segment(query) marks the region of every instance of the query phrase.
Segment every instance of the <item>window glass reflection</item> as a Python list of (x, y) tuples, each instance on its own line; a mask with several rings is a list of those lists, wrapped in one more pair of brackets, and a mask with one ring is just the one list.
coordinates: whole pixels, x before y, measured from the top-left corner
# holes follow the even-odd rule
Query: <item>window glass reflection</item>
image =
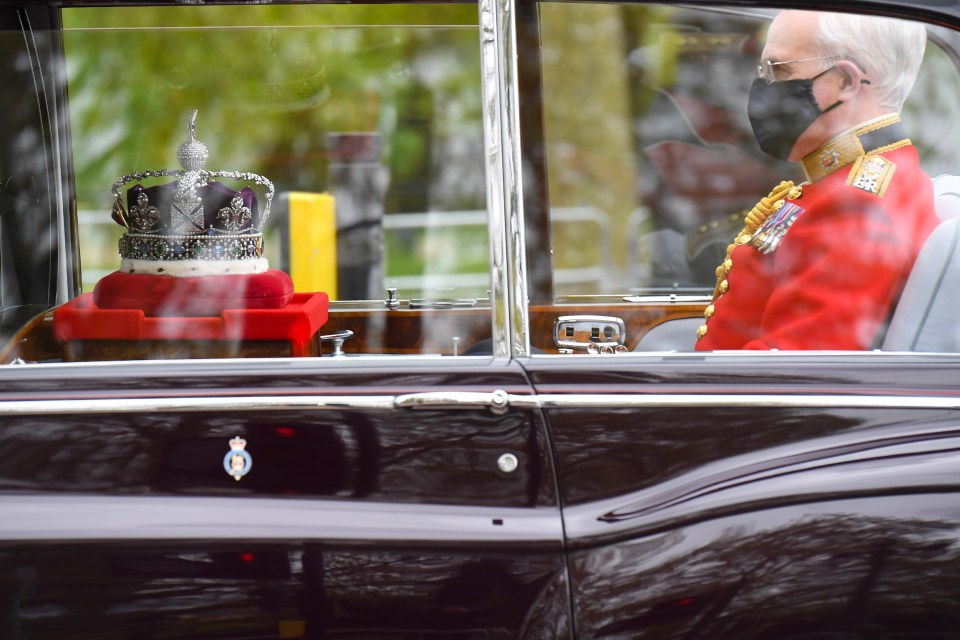
[[(554, 297), (560, 305), (591, 304), (597, 316), (618, 317), (626, 322), (626, 348), (644, 350), (693, 350), (696, 325), (657, 346), (638, 345), (647, 332), (680, 315), (718, 326), (706, 349), (954, 350), (952, 338), (915, 339), (931, 324), (915, 310), (937, 308), (904, 284), (922, 244), (942, 217), (927, 185), (928, 200), (918, 201), (921, 189), (908, 188), (905, 195), (927, 220), (891, 230), (897, 244), (911, 247), (900, 268), (881, 269), (897, 251), (863, 246), (881, 230), (847, 215), (847, 230), (833, 234), (851, 241), (799, 251), (793, 268), (785, 264), (787, 250), (762, 284), (756, 264), (737, 271), (728, 254), (755, 205), (781, 181), (812, 185), (833, 171), (826, 163), (864, 174), (855, 186), (865, 192), (875, 171), (872, 164), (864, 168), (825, 146), (840, 144), (832, 133), (795, 157), (791, 155), (825, 120), (840, 121), (841, 106), (857, 92), (827, 96), (827, 87), (855, 85), (866, 95), (883, 82), (876, 71), (884, 56), (827, 55), (820, 51), (796, 52), (772, 51), (774, 10), (733, 8), (700, 9), (639, 5), (541, 3), (540, 18), (545, 103), (544, 124), (548, 172)], [(960, 73), (955, 63), (956, 33), (917, 24), (917, 31), (929, 33), (916, 84), (906, 103), (875, 112), (856, 102), (872, 125), (863, 134), (904, 130), (896, 139), (862, 143), (867, 158), (894, 151), (899, 140), (912, 149), (914, 160), (899, 158), (901, 183), (912, 165), (930, 176), (958, 173), (956, 101)], [(750, 289), (763, 304), (780, 303), (778, 314), (720, 314), (720, 303), (738, 275), (741, 292)], [(773, 215), (765, 250), (775, 252), (794, 218), (776, 203), (800, 190), (775, 194), (770, 204), (786, 222)], [(758, 65), (765, 57), (782, 64), (786, 81), (755, 87)], [(806, 122), (788, 101), (787, 91), (807, 99), (815, 83), (818, 101)], [(710, 321), (714, 313), (736, 324), (737, 340), (719, 340), (722, 322)], [(788, 124), (798, 130), (782, 154), (771, 143)], [(812, 264), (832, 258), (837, 266), (830, 279), (813, 274)], [(789, 297), (778, 285), (807, 276), (797, 296)], [(893, 315), (903, 290), (912, 312), (904, 320)], [(888, 293), (864, 297), (889, 272)], [(902, 125), (876, 119), (902, 111)], [(752, 229), (743, 240), (753, 242), (762, 230)], [(763, 119), (758, 108), (783, 112)], [(833, 299), (832, 306), (818, 303), (815, 294)], [(736, 303), (739, 312), (753, 304)], [(761, 106), (760, 92), (771, 97)], [(762, 130), (773, 122), (777, 131)]]
[[(121, 226), (111, 219), (111, 186), (121, 175), (135, 178), (120, 188), (119, 199), (127, 210), (141, 211), (130, 186), (139, 181), (151, 197), (142, 196), (143, 210), (176, 219), (160, 230), (228, 235), (216, 212), (229, 208), (229, 199), (205, 207), (207, 219), (189, 228), (178, 222), (180, 208), (159, 194), (175, 190), (172, 176), (142, 176), (144, 170), (179, 169), (175, 159), (190, 111), (197, 110), (196, 136), (210, 151), (205, 169), (264, 175), (276, 186), (270, 219), (263, 225), (262, 253), (271, 268), (291, 276), (294, 304), (314, 291), (328, 296), (329, 311), (310, 345), (277, 350), (261, 342), (256, 345), (192, 344), (157, 350), (155, 344), (128, 345), (130, 350), (68, 348), (68, 359), (301, 355), (457, 354), (490, 336), (488, 302), (489, 272), (476, 7), (461, 5), (320, 5), (296, 6), (84, 8), (63, 11), (84, 292), (92, 292), (120, 269), (130, 271), (131, 257), (167, 261), (158, 271), (170, 274), (181, 251), (201, 260), (217, 252), (262, 250), (203, 240), (157, 242)], [(169, 317), (183, 306), (172, 292), (163, 296)], [(208, 288), (181, 294), (195, 298), (219, 296)], [(232, 190), (259, 185), (220, 179)], [(262, 189), (252, 216), (265, 213)], [(209, 315), (192, 307), (188, 316)]]

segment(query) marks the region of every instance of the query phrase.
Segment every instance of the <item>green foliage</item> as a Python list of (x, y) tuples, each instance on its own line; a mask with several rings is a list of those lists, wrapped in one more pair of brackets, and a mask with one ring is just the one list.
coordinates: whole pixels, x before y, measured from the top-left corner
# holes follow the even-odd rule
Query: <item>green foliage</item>
[[(171, 166), (177, 145), (184, 139), (187, 112), (199, 109), (198, 136), (211, 150), (211, 167), (243, 168), (263, 173), (278, 183), (315, 191), (324, 188), (326, 133), (338, 131), (382, 131), (388, 143), (397, 119), (396, 95), (405, 89), (416, 66), (432, 55), (449, 54), (466, 63), (451, 78), (461, 98), (478, 97), (479, 69), (476, 61), (476, 8), (468, 5), (419, 6), (415, 5), (297, 5), (293, 6), (92, 8), (64, 11), (73, 136), (81, 207), (103, 206), (109, 202), (102, 192), (117, 176), (135, 170)], [(479, 99), (472, 110), (479, 114)]]
[[(78, 209), (102, 211), (105, 224), (109, 220), (110, 186), (120, 175), (149, 169), (176, 168), (176, 148), (185, 139), (188, 112), (198, 109), (197, 136), (211, 151), (207, 168), (253, 171), (271, 178), (278, 190), (327, 191), (327, 135), (334, 132), (380, 132), (390, 179), (386, 213), (452, 208), (484, 208), (480, 70), (476, 5), (337, 4), (333, 5), (203, 6), (67, 9), (63, 12)], [(394, 253), (389, 261), (403, 271), (430, 270), (426, 255)], [(466, 146), (479, 151), (474, 156), (444, 154), (444, 149)], [(81, 250), (92, 256), (96, 237)]]

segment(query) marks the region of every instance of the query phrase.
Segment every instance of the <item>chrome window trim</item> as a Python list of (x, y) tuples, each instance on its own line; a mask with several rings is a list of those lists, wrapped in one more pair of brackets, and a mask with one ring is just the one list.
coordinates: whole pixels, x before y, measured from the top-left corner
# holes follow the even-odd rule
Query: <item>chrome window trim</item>
[(711, 394), (551, 394), (525, 395), (496, 390), (491, 392), (433, 392), (393, 395), (331, 395), (162, 398), (101, 398), (58, 400), (24, 400), (0, 401), (0, 417), (39, 415), (111, 414), (192, 412), (309, 410), (318, 411), (390, 411), (423, 409), (444, 410), (491, 410), (498, 414), (510, 410), (706, 408), (747, 408), (833, 409), (842, 408), (878, 409), (960, 409), (960, 396), (893, 396), (869, 395)]
[[(319, 373), (318, 363), (325, 367), (322, 371), (336, 371), (338, 367), (355, 363), (369, 365), (374, 364), (378, 368), (409, 368), (411, 359), (416, 359), (421, 366), (452, 366), (465, 362), (490, 362), (490, 355), (443, 355), (435, 353), (411, 354), (362, 354), (346, 353), (344, 357), (318, 356), (298, 357), (242, 358), (180, 358), (176, 359), (55, 362), (11, 362), (0, 365), (0, 376), (10, 371), (17, 379), (27, 372), (56, 375), (58, 369), (63, 369), (62, 374), (93, 373), (100, 375), (102, 368), (115, 372), (118, 367), (137, 369), (156, 370), (149, 373), (163, 374), (165, 368), (182, 375), (185, 371), (192, 375), (205, 371), (213, 375), (227, 373), (248, 372), (267, 373), (296, 371), (306, 373)], [(192, 370), (185, 370), (183, 366), (189, 366)]]
[[(611, 362), (622, 362), (624, 358), (630, 358), (632, 363), (640, 359), (669, 360), (677, 362), (682, 360), (718, 362), (727, 359), (746, 359), (782, 361), (786, 365), (795, 365), (801, 363), (814, 363), (820, 366), (827, 364), (841, 364), (848, 359), (867, 359), (880, 360), (892, 358), (910, 358), (912, 362), (922, 362), (935, 360), (957, 362), (960, 357), (960, 352), (902, 351), (876, 349), (868, 351), (815, 350), (799, 350), (781, 351), (777, 349), (764, 350), (677, 351), (673, 350), (655, 351), (631, 351), (617, 355), (618, 359)], [(529, 358), (542, 362), (561, 362), (565, 365), (595, 367), (589, 356), (581, 354), (532, 353)]]
[(601, 408), (605, 409), (656, 408), (718, 408), (741, 407), (766, 408), (795, 408), (936, 409), (960, 409), (960, 397), (934, 396), (915, 396), (845, 395), (735, 394), (542, 394), (535, 396), (509, 396), (510, 407), (527, 408), (532, 399), (536, 399), (536, 408), (547, 410), (552, 409), (586, 409)]
[(394, 396), (384, 395), (350, 396), (310, 396), (193, 397), (165, 398), (99, 398), (81, 399), (0, 401), (0, 417), (23, 415), (69, 415), (89, 413), (106, 414), (201, 412), (246, 411), (250, 412), (296, 410), (349, 410), (382, 411), (395, 409)]
[(0, 495), (0, 509), (5, 515), (0, 528), (0, 540), (26, 542), (117, 540), (167, 540), (206, 539), (246, 541), (253, 540), (302, 540), (387, 541), (401, 539), (406, 543), (448, 544), (465, 543), (515, 544), (545, 546), (563, 545), (559, 508), (479, 507), (292, 499), (276, 499), (249, 497), (60, 495)]
[(479, 13), (484, 113), (484, 133), (486, 152), (488, 205), (490, 209), (491, 301), (493, 321), (493, 353), (495, 360), (527, 356), (530, 351), (524, 233), (520, 168), (520, 148), (516, 37), (514, 20), (515, 10), (513, 0), (479, 0)]
[[(7, 374), (19, 379), (26, 373), (41, 373), (45, 376), (56, 375), (59, 369), (63, 375), (74, 375), (108, 369), (115, 373), (117, 367), (143, 369), (160, 374), (166, 369), (181, 371), (184, 365), (190, 365), (190, 375), (205, 371), (213, 375), (236, 372), (238, 363), (242, 362), (246, 373), (256, 372), (266, 375), (279, 371), (283, 372), (298, 371), (316, 373), (320, 362), (331, 371), (342, 365), (375, 363), (378, 368), (407, 368), (412, 357), (418, 359), (422, 365), (454, 366), (465, 361), (490, 363), (490, 355), (452, 357), (448, 355), (426, 354), (390, 354), (388, 358), (382, 355), (350, 354), (343, 359), (324, 356), (294, 358), (280, 357), (242, 359), (218, 358), (112, 361), (46, 362), (13, 362), (0, 364), (0, 379)], [(779, 361), (790, 367), (799, 364), (842, 364), (848, 360), (883, 360), (909, 358), (911, 363), (960, 363), (960, 353), (885, 351), (747, 351), (687, 352), (670, 351), (646, 352), (630, 352), (616, 356), (617, 360), (604, 360), (612, 367), (626, 358), (635, 363), (641, 359), (673, 362), (692, 361), (721, 361), (725, 359), (753, 359)], [(592, 356), (581, 354), (531, 354), (529, 358), (536, 362), (561, 363), (565, 366), (595, 368), (596, 362)]]

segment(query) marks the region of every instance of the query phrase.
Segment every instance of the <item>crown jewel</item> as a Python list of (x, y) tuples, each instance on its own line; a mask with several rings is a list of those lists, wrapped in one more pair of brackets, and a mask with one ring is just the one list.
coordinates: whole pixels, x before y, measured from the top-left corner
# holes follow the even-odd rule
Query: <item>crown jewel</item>
[[(187, 140), (178, 147), (177, 156), (182, 170), (156, 170), (131, 173), (120, 178), (113, 185), (113, 219), (128, 229), (120, 240), (121, 270), (126, 272), (186, 276), (232, 273), (259, 273), (267, 270), (268, 264), (263, 255), (262, 230), (269, 216), (274, 190), (273, 184), (266, 178), (254, 173), (234, 171), (212, 171), (204, 168), (209, 155), (206, 146), (195, 138), (196, 111), (191, 111), (188, 125)], [(260, 212), (257, 192), (249, 186), (243, 186), (238, 192), (212, 177), (251, 182), (263, 188), (266, 203)], [(141, 184), (144, 179), (176, 176), (175, 182), (146, 187)], [(120, 190), (130, 182), (137, 182), (126, 191), (126, 209)]]

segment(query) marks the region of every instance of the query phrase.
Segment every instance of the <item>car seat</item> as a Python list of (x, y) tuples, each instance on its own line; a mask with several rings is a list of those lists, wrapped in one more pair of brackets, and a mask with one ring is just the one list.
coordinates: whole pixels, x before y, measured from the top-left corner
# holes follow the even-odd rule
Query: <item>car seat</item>
[(960, 279), (960, 254), (957, 249), (960, 244), (960, 176), (940, 175), (933, 180), (936, 212), (941, 221), (926, 241), (911, 272), (892, 318), (882, 346), (885, 351), (960, 352), (960, 330), (957, 325), (957, 318), (960, 313), (960, 299), (956, 286)]

